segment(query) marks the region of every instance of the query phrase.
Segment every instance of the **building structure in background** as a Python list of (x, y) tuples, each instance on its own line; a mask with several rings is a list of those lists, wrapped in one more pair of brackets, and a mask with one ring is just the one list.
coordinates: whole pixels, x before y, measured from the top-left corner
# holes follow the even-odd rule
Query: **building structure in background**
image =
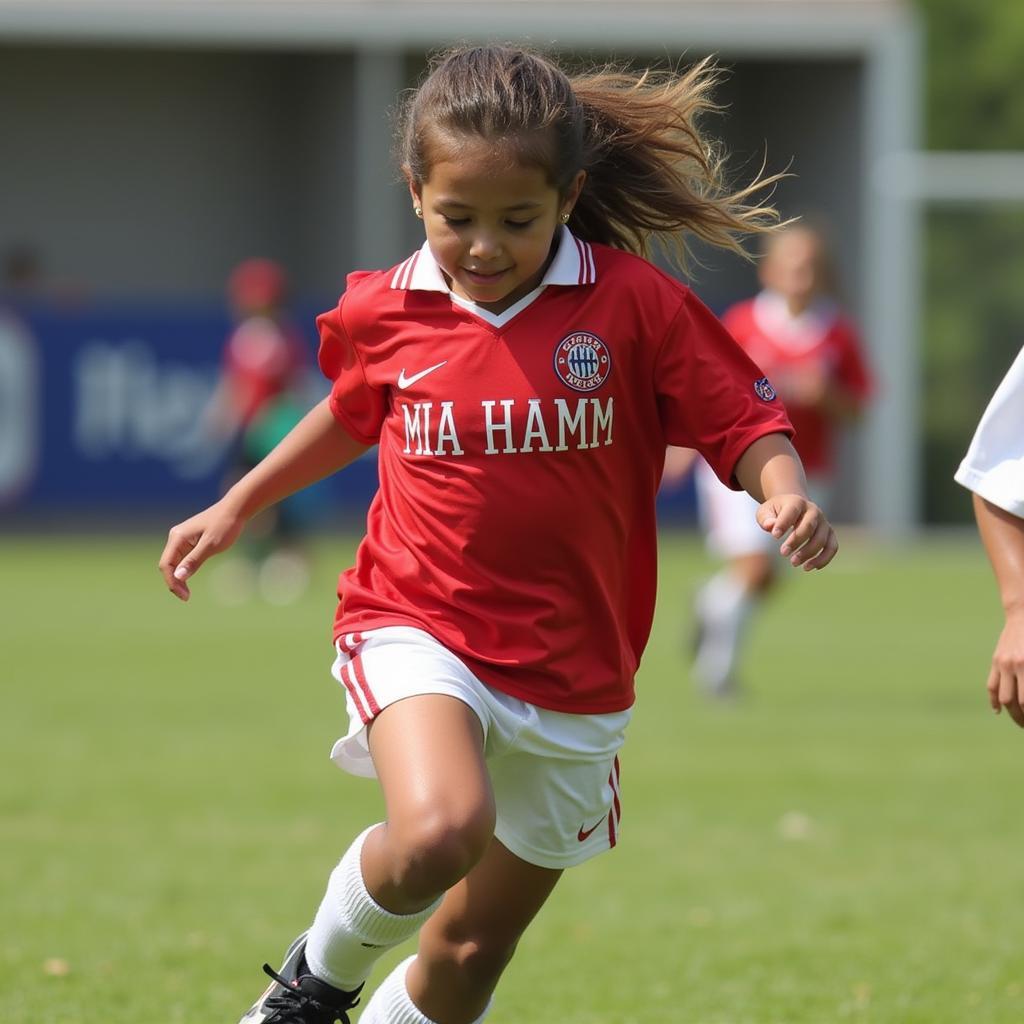
[[(315, 304), (333, 301), (351, 268), (392, 265), (417, 244), (420, 236), (391, 156), (390, 106), (419, 75), (428, 51), (457, 41), (518, 40), (595, 60), (684, 63), (714, 52), (730, 72), (717, 97), (728, 109), (719, 126), (735, 178), (750, 177), (765, 159), (770, 170), (791, 169), (777, 196), (783, 214), (812, 211), (829, 219), (842, 245), (837, 257), (848, 304), (860, 321), (883, 386), (866, 420), (861, 450), (846, 453), (856, 485), (840, 497), (839, 514), (893, 534), (915, 525), (918, 499), (918, 199), (910, 191), (888, 188), (881, 170), (917, 148), (920, 114), (920, 28), (911, 5), (901, 0), (638, 0), (627, 5), (607, 0), (489, 4), (421, 0), (325, 3), (305, 0), (270, 5), (253, 0), (0, 0), (0, 121), (5, 124), (4, 161), (0, 162), (0, 250), (25, 238), (38, 248), (55, 278), (75, 284), (75, 293), (168, 306), (213, 300), (235, 262), (252, 255), (271, 255), (287, 266), (299, 293)], [(716, 255), (696, 271), (701, 294), (719, 308), (753, 287), (753, 270), (740, 261)]]

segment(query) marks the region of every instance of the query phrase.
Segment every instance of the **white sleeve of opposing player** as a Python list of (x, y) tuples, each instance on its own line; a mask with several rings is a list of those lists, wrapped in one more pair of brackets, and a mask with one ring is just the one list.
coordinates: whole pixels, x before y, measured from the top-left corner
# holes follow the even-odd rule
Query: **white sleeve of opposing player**
[(1023, 347), (1006, 376), (994, 394), (980, 421), (970, 446), (955, 475), (956, 481), (993, 504), (1017, 516), (1024, 517), (1024, 349)]

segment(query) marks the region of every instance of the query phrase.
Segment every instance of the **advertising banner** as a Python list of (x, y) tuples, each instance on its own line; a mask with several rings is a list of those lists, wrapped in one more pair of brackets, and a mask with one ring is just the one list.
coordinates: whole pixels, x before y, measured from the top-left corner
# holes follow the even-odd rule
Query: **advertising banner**
[[(197, 510), (220, 496), (233, 439), (210, 428), (209, 406), (220, 374), (221, 351), (231, 326), (227, 313), (215, 307), (161, 309), (149, 306), (75, 310), (0, 310), (0, 517), (30, 522), (110, 517), (116, 523), (140, 516), (148, 520), (168, 519)], [(376, 460), (370, 455), (318, 490), (319, 505), (362, 516), (376, 487)], [(297, 317), (310, 348), (310, 366), (307, 401), (311, 406), (328, 388), (315, 368), (314, 312)]]

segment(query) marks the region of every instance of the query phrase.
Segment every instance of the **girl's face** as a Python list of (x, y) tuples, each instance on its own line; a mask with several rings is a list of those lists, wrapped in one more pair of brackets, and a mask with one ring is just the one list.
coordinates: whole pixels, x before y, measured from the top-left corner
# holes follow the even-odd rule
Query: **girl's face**
[(436, 147), (428, 178), (419, 187), (410, 180), (409, 187), (415, 206), (421, 207), (427, 240), (454, 293), (499, 314), (538, 286), (550, 260), (553, 238), (564, 214), (569, 213), (579, 195), (585, 173), (580, 171), (564, 198), (549, 182), (541, 169), (516, 163), (511, 147), (497, 147), (479, 138), (461, 137), (456, 145)]

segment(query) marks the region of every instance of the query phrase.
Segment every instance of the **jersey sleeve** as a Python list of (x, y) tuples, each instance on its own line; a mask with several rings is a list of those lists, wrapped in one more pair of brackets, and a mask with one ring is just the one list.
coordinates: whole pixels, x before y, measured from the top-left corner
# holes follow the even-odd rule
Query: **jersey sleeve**
[(969, 448), (955, 475), (956, 481), (986, 500), (1012, 514), (1024, 518), (1024, 349), (1022, 349), (1006, 376), (994, 394), (979, 423)]
[(333, 415), (354, 439), (365, 445), (372, 445), (378, 442), (386, 406), (386, 395), (382, 389), (371, 386), (367, 379), (363, 360), (355, 342), (346, 328), (345, 315), (346, 293), (334, 309), (318, 316), (316, 322), (320, 338), (318, 360), (321, 371), (332, 382), (329, 403)]
[(754, 440), (771, 433), (783, 433), (792, 438), (793, 429), (780, 399), (765, 377), (720, 322), (692, 292), (687, 292), (681, 307), (671, 323), (655, 360), (655, 385), (666, 444), (697, 449), (724, 483), (734, 489), (741, 489), (734, 475), (735, 465)]

